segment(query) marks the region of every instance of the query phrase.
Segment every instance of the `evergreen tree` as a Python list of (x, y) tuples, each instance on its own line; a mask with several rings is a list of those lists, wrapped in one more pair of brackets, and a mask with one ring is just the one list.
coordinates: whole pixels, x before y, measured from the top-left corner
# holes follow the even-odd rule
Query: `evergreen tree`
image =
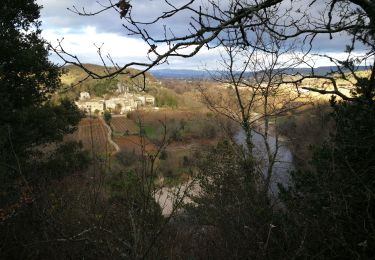
[[(50, 101), (51, 96), (60, 86), (60, 72), (59, 67), (48, 60), (48, 51), (46, 43), (41, 37), (40, 23), (39, 19), (41, 7), (33, 0), (3, 0), (0, 6), (0, 135), (0, 231), (2, 239), (7, 240), (6, 233), (11, 225), (9, 221), (27, 206), (38, 198), (38, 185), (55, 177), (65, 175), (72, 169), (76, 170), (83, 166), (82, 162), (87, 162), (86, 158), (80, 151), (80, 145), (61, 143), (63, 136), (74, 131), (82, 115), (74, 104), (67, 100), (63, 100), (57, 105), (53, 105)], [(23, 217), (27, 219), (33, 219), (28, 213)]]
[(18, 157), (26, 157), (28, 148), (50, 141), (61, 139), (64, 134), (73, 130), (72, 126), (78, 122), (80, 116), (72, 105), (66, 101), (59, 107), (54, 107), (48, 103), (50, 96), (60, 85), (60, 69), (48, 60), (48, 51), (44, 40), (40, 36), (39, 6), (33, 0), (4, 0), (1, 6), (0, 39), (0, 88), (0, 119), (2, 123), (0, 127), (0, 146), (1, 158), (15, 157), (10, 151), (12, 141), (14, 150)]
[(359, 97), (356, 102), (332, 102), (334, 110), (333, 117), (336, 123), (336, 128), (329, 141), (320, 147), (316, 148), (312, 164), (315, 170), (293, 173), (293, 186), (281, 193), (288, 209), (287, 215), (292, 222), (291, 233), (299, 232), (296, 241), (300, 254), (304, 257), (347, 259), (368, 259), (375, 255), (375, 145), (374, 129), (375, 125), (375, 107), (363, 97)]

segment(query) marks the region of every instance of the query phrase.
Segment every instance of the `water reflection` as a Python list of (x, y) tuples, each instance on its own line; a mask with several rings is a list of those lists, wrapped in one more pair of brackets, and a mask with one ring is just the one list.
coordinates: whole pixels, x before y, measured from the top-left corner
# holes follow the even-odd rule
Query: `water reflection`
[[(280, 183), (286, 186), (290, 183), (290, 172), (294, 170), (293, 159), (292, 153), (287, 146), (286, 143), (279, 140), (279, 147), (276, 159), (276, 162), (273, 167), (273, 172), (271, 180), (270, 190), (271, 194), (276, 195), (278, 194), (278, 190), (277, 183)], [(267, 171), (268, 162), (267, 157), (267, 152), (263, 137), (259, 134), (253, 131), (252, 134), (252, 141), (255, 147), (254, 146), (253, 154), (256, 159), (259, 160), (262, 172), (265, 174)], [(241, 145), (245, 146), (246, 142), (245, 143), (246, 138), (245, 133), (242, 129), (236, 133), (234, 138), (237, 143)], [(271, 149), (274, 152), (276, 148), (276, 138), (272, 136), (268, 136), (268, 142)]]

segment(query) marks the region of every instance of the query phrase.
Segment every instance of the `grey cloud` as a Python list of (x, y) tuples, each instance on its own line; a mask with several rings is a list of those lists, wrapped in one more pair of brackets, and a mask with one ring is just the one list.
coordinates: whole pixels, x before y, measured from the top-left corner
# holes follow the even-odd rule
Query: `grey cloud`
[[(113, 10), (109, 10), (96, 16), (90, 17), (82, 17), (67, 10), (66, 8), (75, 6), (79, 9), (83, 7), (88, 11), (94, 11), (100, 8), (96, 1), (90, 0), (38, 0), (44, 7), (42, 11), (43, 28), (71, 28), (72, 31), (77, 30), (78, 33), (82, 27), (91, 26), (95, 27), (99, 33), (114, 33), (121, 36), (125, 36), (128, 32), (123, 28), (122, 24), (126, 20), (121, 20), (118, 13)], [(166, 20), (161, 21), (157, 24), (144, 26), (155, 38), (161, 38), (164, 36), (163, 25), (167, 26), (167, 28), (171, 28), (176, 35), (187, 35), (191, 13), (186, 12), (182, 12), (177, 15)], [(132, 12), (133, 17), (139, 21), (151, 21), (163, 12), (171, 9), (166, 4), (164, 0), (132, 0), (133, 7)], [(350, 42), (350, 38), (346, 35), (341, 35), (330, 40), (328, 35), (322, 35), (315, 38), (314, 45), (315, 50), (331, 52), (341, 52), (345, 49), (345, 45)], [(280, 8), (286, 8), (291, 5), (295, 8), (308, 8), (309, 12), (317, 15), (322, 9), (321, 1), (317, 1), (312, 7), (307, 6), (313, 0), (285, 1)], [(211, 61), (214, 57), (210, 55), (201, 55), (187, 61), (193, 66), (204, 63), (204, 61)], [(189, 1), (187, 0), (170, 0), (175, 4), (180, 6)], [(230, 0), (217, 0), (222, 4), (228, 4)], [(196, 6), (207, 1), (203, 0), (195, 3)], [(108, 0), (99, 1), (104, 4), (108, 4)]]
[[(43, 28), (66, 28), (79, 29), (80, 27), (91, 26), (96, 27), (98, 32), (115, 33), (120, 35), (124, 35), (128, 34), (122, 25), (126, 21), (121, 19), (118, 13), (113, 8), (95, 16), (80, 16), (69, 11), (66, 9), (75, 6), (81, 11), (83, 6), (87, 12), (99, 10), (101, 8), (96, 2), (88, 0), (79, 1), (73, 0), (58, 1), (54, 0), (39, 0), (38, 2), (43, 5), (42, 13)], [(154, 19), (164, 11), (171, 10), (164, 1), (146, 0), (138, 0), (134, 2), (132, 12), (133, 17), (138, 21), (151, 21)], [(173, 26), (174, 30), (181, 32), (186, 26), (187, 16), (183, 14), (167, 20), (169, 26)], [(151, 31), (157, 37), (162, 37), (164, 32), (163, 29), (163, 22), (161, 23), (147, 26), (147, 29)], [(110, 1), (102, 1), (99, 2), (107, 6)]]
[[(129, 34), (122, 25), (126, 21), (120, 19), (119, 14), (113, 9), (92, 17), (86, 17), (80, 16), (69, 11), (65, 8), (76, 6), (79, 10), (83, 7), (88, 11), (94, 11), (101, 8), (95, 1), (89, 0), (66, 0), (62, 1), (56, 0), (38, 0), (44, 7), (42, 10), (42, 18), (44, 22), (44, 28), (70, 28), (74, 31), (87, 26), (91, 26), (96, 27), (97, 32), (115, 33), (122, 36)], [(179, 36), (186, 35), (188, 32), (191, 13), (187, 12), (182, 12), (175, 16), (164, 20), (156, 24), (144, 26), (154, 38), (162, 38), (164, 35), (164, 25), (168, 29), (172, 30), (174, 34)], [(133, 0), (132, 16), (139, 21), (151, 21), (163, 12), (171, 9), (163, 0)], [(328, 37), (321, 36), (318, 41), (325, 44), (319, 44), (319, 48), (323, 48), (329, 50), (342, 49), (342, 39), (346, 42), (348, 37), (340, 38), (340, 40), (329, 40)], [(308, 7), (310, 12), (317, 14), (323, 8), (319, 5), (307, 6), (312, 0), (293, 1), (293, 4), (296, 8), (304, 7)], [(285, 1), (280, 8), (281, 12), (292, 4), (291, 1)], [(173, 0), (172, 3), (181, 6), (189, 0)], [(208, 1), (196, 1), (195, 7)], [(100, 3), (106, 5), (110, 2), (107, 0), (101, 0)], [(218, 2), (228, 5), (227, 0)]]
[(100, 31), (110, 32), (117, 33), (121, 33), (122, 28), (120, 20), (118, 14), (114, 10), (110, 10), (106, 13), (100, 14), (96, 16), (90, 17), (86, 17), (80, 16), (71, 12), (66, 9), (68, 8), (72, 8), (74, 4), (78, 8), (85, 7), (86, 11), (93, 10), (98, 10), (97, 4), (93, 4), (94, 1), (90, 1), (86, 0), (77, 2), (73, 0), (58, 1), (52, 0), (38, 0), (43, 6), (41, 13), (43, 24), (43, 28), (54, 28), (52, 29), (61, 28), (70, 28), (74, 31), (87, 26), (92, 26), (96, 27)]

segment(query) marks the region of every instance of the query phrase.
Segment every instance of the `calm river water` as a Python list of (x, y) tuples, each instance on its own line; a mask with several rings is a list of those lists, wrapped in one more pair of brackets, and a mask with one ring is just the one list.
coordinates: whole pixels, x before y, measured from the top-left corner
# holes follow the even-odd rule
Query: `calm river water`
[[(273, 168), (273, 175), (271, 179), (271, 183), (270, 192), (276, 197), (278, 193), (277, 183), (281, 183), (285, 186), (289, 184), (290, 180), (290, 171), (294, 170), (293, 159), (292, 153), (287, 146), (286, 143), (279, 140), (279, 148), (275, 164)], [(265, 173), (267, 169), (267, 156), (266, 149), (263, 138), (261, 135), (253, 131), (252, 134), (252, 140), (255, 147), (253, 151), (255, 158), (259, 160), (261, 167), (262, 171)], [(235, 141), (241, 145), (245, 145), (245, 134), (243, 130), (239, 130), (235, 136)], [(268, 141), (272, 150), (275, 151), (276, 143), (276, 138), (272, 136), (268, 136)]]

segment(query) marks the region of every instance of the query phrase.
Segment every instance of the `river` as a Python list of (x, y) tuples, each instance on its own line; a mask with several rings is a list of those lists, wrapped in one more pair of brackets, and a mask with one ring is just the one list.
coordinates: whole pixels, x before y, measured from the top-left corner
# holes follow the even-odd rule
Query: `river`
[[(277, 183), (280, 183), (286, 186), (290, 183), (290, 171), (294, 170), (293, 157), (292, 153), (287, 146), (286, 142), (279, 139), (279, 147), (276, 159), (276, 163), (274, 164), (272, 177), (271, 180), (270, 192), (272, 195), (277, 197), (278, 191)], [(253, 156), (260, 162), (260, 166), (263, 173), (267, 173), (267, 164), (268, 166), (266, 148), (264, 142), (263, 137), (259, 134), (253, 131), (252, 134), (252, 141), (254, 145)], [(245, 141), (246, 139), (244, 130), (239, 130), (234, 137), (236, 142), (241, 145), (245, 146)], [(272, 136), (268, 136), (268, 142), (272, 151), (274, 152), (276, 147), (276, 138)]]
[[(287, 187), (290, 181), (290, 173), (294, 168), (292, 154), (284, 142), (279, 141), (279, 148), (276, 160), (278, 161), (274, 165), (272, 179), (271, 177), (270, 193), (273, 198), (277, 198), (278, 194), (278, 189), (277, 184), (280, 183)], [(172, 213), (173, 205), (176, 198), (176, 194), (182, 195), (188, 190), (190, 195), (198, 195), (200, 190), (199, 184), (196, 183), (192, 185), (191, 181), (188, 181), (180, 186), (171, 188), (165, 187), (156, 193), (154, 197), (157, 203), (161, 206), (163, 215), (168, 216)], [(252, 140), (255, 147), (254, 148), (253, 153), (255, 157), (259, 162), (264, 173), (267, 171), (266, 148), (264, 144), (263, 137), (259, 134), (255, 132), (252, 132)], [(234, 137), (236, 142), (241, 145), (245, 145), (245, 132), (240, 129)], [(276, 138), (269, 135), (268, 141), (273, 152), (276, 146)], [(189, 198), (187, 196), (182, 200), (186, 203), (191, 202)]]

